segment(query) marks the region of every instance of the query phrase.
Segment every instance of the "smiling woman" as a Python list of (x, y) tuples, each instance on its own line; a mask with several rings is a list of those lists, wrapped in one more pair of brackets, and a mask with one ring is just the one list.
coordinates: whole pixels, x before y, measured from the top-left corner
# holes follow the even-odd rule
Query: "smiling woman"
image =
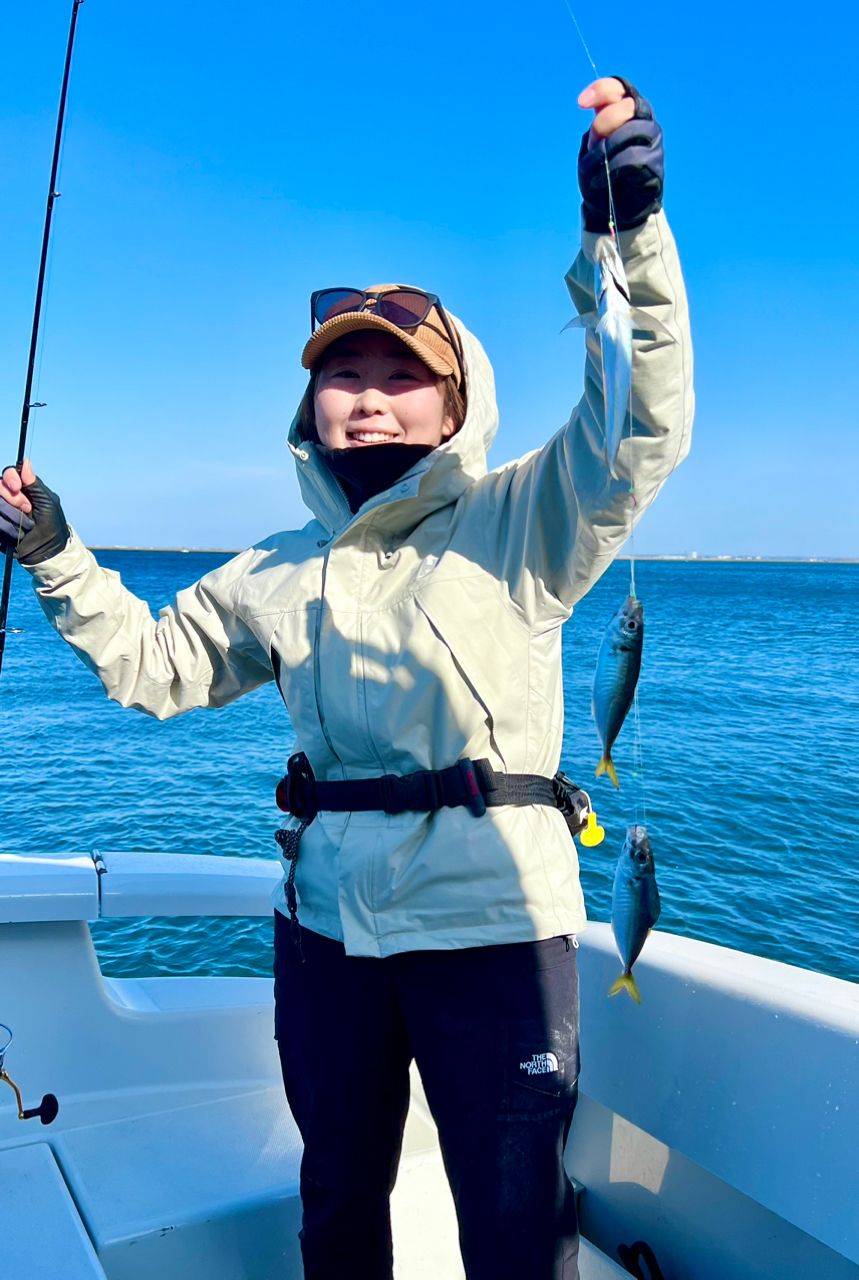
[(316, 291), (311, 300), (311, 335), (301, 359), (312, 375), (300, 411), (305, 438), (331, 449), (400, 444), (436, 447), (460, 429), (466, 415), (462, 342), (437, 296), (406, 285), (377, 285), (367, 290), (331, 289)]
[[(46, 614), (119, 702), (163, 719), (199, 707), (217, 708), (275, 678), (298, 739), (276, 797), (289, 816), (277, 834), (285, 876), (275, 893), (275, 1027), (287, 1098), (303, 1138), (301, 1238), (306, 1280), (392, 1280), (390, 1203), (409, 1101), (409, 1065), (416, 1061), (438, 1129), (457, 1210), (467, 1280), (577, 1280), (577, 1217), (562, 1154), (576, 1103), (579, 1062), (575, 934), (586, 925), (578, 868), (557, 776), (562, 738), (561, 628), (688, 449), (692, 415), (691, 349), (682, 273), (661, 203), (661, 135), (646, 104), (626, 82), (596, 81), (585, 96), (597, 114), (578, 172), (587, 212), (582, 249), (566, 279), (578, 313), (593, 312), (597, 239), (609, 231), (606, 173), (614, 175), (617, 233), (634, 307), (644, 308), (661, 332), (632, 363), (634, 422), (618, 453), (619, 480), (607, 471), (599, 344), (589, 341), (584, 393), (564, 427), (539, 448), (494, 471), (486, 463), (498, 423), (493, 370), (480, 341), (431, 294), (404, 285), (323, 289), (311, 295), (312, 328), (301, 359), (311, 378), (288, 437), (311, 522), (266, 538), (181, 592), (159, 619), (96, 560), (66, 524), (59, 502), (29, 468), (6, 470), (0, 483), (0, 530), (30, 573)], [(612, 149), (592, 157), (607, 137)]]
[(332, 343), (312, 373), (299, 415), (303, 439), (314, 444), (343, 491), (353, 515), (372, 497), (385, 491), (461, 427), (466, 407), (453, 375), (443, 378), (434, 372), (402, 342), (387, 333), (367, 331), (346, 334)]
[(301, 437), (316, 446), (343, 491), (354, 515), (368, 499), (386, 490), (461, 428), (466, 414), (461, 340), (436, 295), (394, 285), (366, 290), (322, 290), (312, 296), (312, 324), (321, 323), (304, 348), (303, 362), (311, 374), (299, 413)]
[(315, 427), (321, 443), (331, 449), (394, 443), (437, 446), (454, 433), (456, 425), (452, 417), (446, 413), (443, 380), (399, 340), (388, 334), (364, 331), (343, 336), (327, 350), (321, 362), (314, 395)]

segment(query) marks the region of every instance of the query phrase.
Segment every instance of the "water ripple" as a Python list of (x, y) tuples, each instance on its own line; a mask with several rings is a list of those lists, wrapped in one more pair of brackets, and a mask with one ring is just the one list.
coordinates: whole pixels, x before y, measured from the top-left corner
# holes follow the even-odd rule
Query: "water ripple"
[[(628, 822), (645, 810), (657, 861), (663, 905), (661, 927), (859, 981), (859, 869), (856, 808), (859, 795), (859, 632), (855, 626), (859, 565), (641, 563), (637, 567), (639, 593), (645, 603), (646, 641), (640, 692), (644, 782), (633, 775), (633, 724), (626, 724), (614, 751), (622, 790), (592, 776), (600, 751), (590, 712), (590, 684), (602, 631), (628, 589), (627, 567), (616, 563), (578, 608), (564, 635), (565, 736), (562, 766), (591, 791), (608, 837), (603, 847), (580, 851), (589, 915), (608, 919), (614, 863)], [(292, 729), (273, 686), (258, 690), (215, 715), (190, 715), (162, 725), (108, 703), (95, 680), (45, 624), (22, 570), (15, 569), (11, 624), (25, 631), (8, 637), (0, 703), (4, 846), (17, 851), (124, 849), (274, 857), (272, 789), (293, 747)], [(92, 928), (102, 963), (109, 973), (270, 973), (271, 920), (148, 920), (99, 923)], [(112, 552), (100, 558), (155, 608), (220, 560), (214, 555)]]

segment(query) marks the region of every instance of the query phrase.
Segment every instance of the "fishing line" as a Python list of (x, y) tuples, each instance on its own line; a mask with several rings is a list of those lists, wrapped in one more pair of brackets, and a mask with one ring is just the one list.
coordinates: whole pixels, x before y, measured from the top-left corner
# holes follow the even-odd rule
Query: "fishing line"
[[(42, 305), (39, 344), (36, 366), (34, 399), (35, 403), (31, 403), (31, 408), (47, 407), (40, 402), (41, 379), (44, 365), (44, 356), (47, 327), (46, 320), (50, 311), (54, 262), (56, 257), (56, 235), (48, 244), (44, 298)], [(62, 191), (62, 176), (67, 138), (64, 130), (61, 136), (57, 168), (55, 199), (60, 199)], [(39, 423), (38, 416), (29, 431), (30, 441), (30, 454), (32, 458)], [(73, 113), (67, 109), (65, 119), (73, 117)]]
[[(613, 240), (617, 241), (616, 231), (617, 225), (608, 158), (606, 153), (604, 159), (606, 175), (609, 210), (609, 233)], [(596, 78), (600, 79), (600, 74), (586, 42), (580, 26), (569, 0), (564, 0), (568, 12), (572, 20), (587, 58)]]
[[(40, 309), (40, 316), (38, 348), (35, 360), (34, 388), (31, 392), (32, 397), (28, 406), (29, 413), (47, 406), (40, 398), (46, 335), (46, 326), (43, 322), (49, 313), (52, 288), (53, 267), (55, 259), (55, 237), (48, 241), (43, 296)], [(37, 451), (36, 442), (38, 436), (39, 420), (40, 416), (37, 412), (33, 418), (28, 415), (27, 427), (28, 443), (28, 453), (31, 460)], [(56, 180), (54, 184), (54, 201), (61, 196), (61, 179), (66, 141), (64, 132), (60, 139), (60, 145), (58, 154)], [(24, 535), (23, 523), (19, 529), (18, 543)]]
[[(630, 500), (628, 515), (628, 537), (630, 544), (630, 595), (636, 599), (634, 539), (634, 508), (636, 504), (634, 492), (634, 484), (631, 477), (629, 489)], [(617, 234), (617, 222), (609, 162), (606, 150), (604, 157), (609, 213), (609, 233), (622, 259)], [(563, 0), (573, 23), (586, 56), (596, 78), (600, 78), (599, 72), (583, 34), (582, 30), (569, 0)], [(627, 416), (629, 424), (628, 437), (632, 437), (632, 392), (630, 388)]]
[[(48, 406), (40, 400), (41, 379), (43, 371), (46, 335), (48, 326), (46, 322), (50, 312), (53, 276), (53, 269), (56, 257), (56, 234), (49, 241), (46, 262), (46, 271), (43, 302), (41, 307), (39, 345), (36, 359), (35, 388), (30, 406), (30, 410), (38, 410)], [(60, 198), (62, 193), (62, 177), (67, 139), (65, 128), (61, 135), (55, 187), (55, 200)], [(37, 452), (36, 441), (38, 436), (41, 415), (37, 413), (28, 423), (29, 447), (29, 457), (34, 458)], [(74, 113), (66, 108), (64, 122), (74, 118)], [(19, 537), (24, 536), (21, 530)]]
[[(48, 406), (40, 399), (46, 335), (46, 325), (40, 322), (39, 329), (38, 348), (35, 361), (34, 388), (31, 393), (32, 397), (28, 406), (29, 413)], [(49, 241), (46, 257), (46, 265), (43, 297), (41, 305), (40, 320), (43, 321), (49, 313), (52, 288), (53, 267), (55, 259), (55, 238)], [(27, 416), (28, 456), (32, 459), (37, 453), (37, 441), (40, 423), (40, 416), (37, 412), (34, 416)], [(61, 195), (61, 178), (65, 148), (65, 136), (62, 135), (58, 160), (55, 199)], [(19, 529), (17, 543), (24, 537), (23, 523)]]
[[(41, 377), (43, 368), (46, 330), (42, 325), (40, 334), (39, 345), (36, 361), (35, 388), (29, 407), (31, 412), (48, 406), (40, 400)], [(55, 255), (51, 246), (48, 254), (45, 285), (42, 312), (43, 317), (49, 313), (51, 293), (53, 264)], [(29, 448), (28, 452), (31, 460), (37, 452), (36, 443), (38, 432), (40, 415), (36, 413), (35, 417), (30, 419), (28, 423)], [(22, 531), (19, 537), (24, 536)]]
[[(633, 777), (639, 784), (637, 792), (641, 797), (641, 804), (646, 825), (646, 803), (643, 748), (641, 730), (638, 686), (636, 685), (633, 701), (634, 714)], [(629, 483), (628, 530), (630, 577), (629, 595), (637, 600), (635, 572), (634, 511), (636, 504), (634, 480), (631, 474)], [(617, 222), (609, 162), (606, 149), (604, 157), (609, 213), (609, 234), (616, 246), (622, 261), (617, 232)], [(596, 78), (600, 79), (600, 75), (570, 1), (564, 0), (565, 6), (573, 23), (585, 54)], [(627, 409), (628, 431), (627, 436), (630, 440), (633, 434), (632, 389), (630, 385)], [(634, 822), (638, 822), (638, 797), (634, 801)]]
[(595, 63), (574, 12), (568, 0), (565, 0), (566, 7), (574, 24), (584, 50), (596, 77), (599, 78), (599, 74)]
[[(40, 409), (48, 406), (40, 400), (41, 381), (44, 365), (44, 357), (47, 326), (46, 320), (50, 312), (54, 263), (56, 258), (56, 234), (49, 240), (46, 263), (46, 273), (43, 304), (41, 309), (39, 347), (36, 361), (35, 388), (31, 409)], [(74, 120), (74, 108), (70, 109), (67, 101), (63, 113), (63, 126), (60, 133), (60, 137), (54, 199), (60, 199), (62, 194), (64, 164), (67, 141), (66, 123)], [(29, 454), (31, 458), (35, 456), (40, 415), (38, 414), (29, 426)], [(79, 0), (78, 8), (84, 0)]]
[(635, 824), (639, 823), (639, 795), (640, 799), (643, 823), (646, 827), (647, 821), (646, 790), (645, 772), (643, 746), (641, 731), (639, 697), (638, 686), (636, 688), (633, 700), (634, 724), (633, 762), (633, 778), (639, 783), (633, 806)]

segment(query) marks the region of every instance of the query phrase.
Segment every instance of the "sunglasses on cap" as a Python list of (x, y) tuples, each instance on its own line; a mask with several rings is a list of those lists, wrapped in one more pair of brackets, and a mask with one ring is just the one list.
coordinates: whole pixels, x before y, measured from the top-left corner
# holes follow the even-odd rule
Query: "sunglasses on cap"
[(442, 321), (448, 340), (458, 359), (461, 371), (465, 368), (461, 343), (437, 295), (413, 288), (390, 289), (382, 293), (342, 287), (319, 290), (311, 294), (311, 336), (317, 327), (342, 314), (357, 313), (367, 310), (405, 331), (413, 330), (425, 323), (434, 307)]

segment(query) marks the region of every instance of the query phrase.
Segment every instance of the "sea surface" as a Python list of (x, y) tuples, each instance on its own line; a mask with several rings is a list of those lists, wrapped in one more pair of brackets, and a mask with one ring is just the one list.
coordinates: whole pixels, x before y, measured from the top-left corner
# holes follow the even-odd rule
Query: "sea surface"
[[(653, 844), (663, 905), (660, 928), (857, 981), (859, 973), (859, 565), (639, 561), (636, 584), (645, 609), (645, 654), (640, 686), (641, 770), (634, 761), (635, 727), (630, 717), (614, 749), (621, 789), (593, 776), (600, 750), (590, 711), (590, 686), (602, 631), (629, 589), (629, 565), (619, 560), (579, 605), (563, 636), (566, 727), (561, 767), (590, 791), (607, 838), (599, 848), (579, 851), (589, 916), (608, 920), (614, 867), (628, 821), (645, 816)], [(163, 724), (108, 702), (96, 680), (46, 623), (24, 572), (16, 565), (6, 653), (0, 686), (0, 846), (10, 852), (142, 850), (275, 857), (273, 790), (294, 744), (292, 726), (272, 684), (215, 713), (198, 711)], [(101, 965), (109, 975), (194, 973), (251, 975), (271, 973), (271, 922), (267, 919), (149, 919), (92, 925)], [(98, 557), (156, 612), (183, 587), (229, 557), (220, 553), (104, 551)]]

